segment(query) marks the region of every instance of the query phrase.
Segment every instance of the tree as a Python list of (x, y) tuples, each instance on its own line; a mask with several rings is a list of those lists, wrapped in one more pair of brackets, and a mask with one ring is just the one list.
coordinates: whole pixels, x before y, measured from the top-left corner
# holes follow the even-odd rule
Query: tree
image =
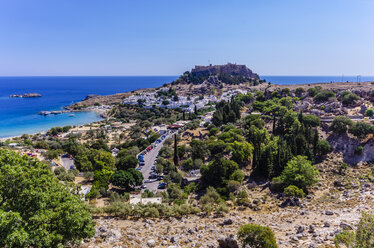
[(242, 247), (247, 247), (247, 246), (251, 247), (262, 248), (275, 248), (279, 247), (277, 246), (274, 234), (270, 228), (259, 225), (253, 224), (248, 224), (241, 227), (240, 228), (237, 235), (242, 245)]
[(244, 166), (249, 164), (250, 163), (252, 159), (253, 153), (254, 148), (253, 147), (250, 143), (246, 142), (242, 142), (234, 141), (234, 143), (232, 143), (228, 146), (230, 147), (229, 149), (232, 153), (232, 160), (239, 164)]
[(320, 124), (321, 122), (319, 117), (315, 115), (303, 115), (302, 120), (302, 121), (304, 124), (304, 125), (312, 127), (316, 127), (320, 126)]
[(282, 183), (286, 186), (293, 185), (297, 186), (299, 188), (306, 190), (310, 186), (317, 182), (318, 171), (311, 163), (306, 156), (299, 156), (301, 155), (295, 157), (287, 163), (287, 165), (281, 174), (279, 178)]
[(96, 170), (106, 169), (110, 170), (114, 170), (116, 162), (114, 157), (113, 157), (111, 153), (106, 151), (100, 150), (90, 149), (91, 153), (89, 157), (93, 166), (93, 169)]
[(347, 117), (343, 116), (336, 116), (333, 120), (333, 121), (330, 127), (333, 131), (340, 134), (344, 134), (347, 132), (348, 128), (352, 126), (353, 125), (353, 121)]
[(92, 217), (87, 208), (78, 195), (74, 194), (68, 186), (59, 182), (57, 178), (52, 175), (48, 166), (35, 160), (17, 154), (11, 151), (0, 149), (0, 233), (0, 247), (62, 247), (71, 244), (79, 244), (82, 239), (89, 238), (95, 234), (94, 224)]
[(110, 180), (113, 185), (124, 189), (128, 191), (129, 191), (135, 187), (141, 185), (143, 181), (143, 177), (141, 173), (134, 169), (132, 168), (125, 171), (124, 170), (120, 170), (116, 172), (112, 175)]
[(117, 165), (116, 163), (117, 170), (126, 170), (130, 168), (136, 168), (138, 162), (137, 158), (133, 155), (124, 155), (126, 156), (122, 156), (118, 159), (117, 160)]
[(221, 158), (218, 158), (213, 161), (207, 165), (202, 166), (200, 170), (201, 172), (202, 177), (201, 178), (203, 182), (207, 185), (213, 186), (215, 187), (226, 186), (229, 180), (231, 175), (239, 168), (238, 164), (233, 161)]
[(204, 142), (199, 140), (198, 140), (195, 139), (190, 142), (191, 152), (192, 159), (200, 159), (204, 160), (205, 155), (206, 153), (205, 151), (206, 147)]
[(178, 151), (177, 138), (176, 134), (174, 134), (174, 147), (173, 160), (175, 167), (177, 167), (179, 163)]

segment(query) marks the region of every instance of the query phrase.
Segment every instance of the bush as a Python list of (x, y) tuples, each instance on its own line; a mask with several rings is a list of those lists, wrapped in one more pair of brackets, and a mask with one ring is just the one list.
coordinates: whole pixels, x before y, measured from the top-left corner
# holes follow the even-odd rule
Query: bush
[(236, 181), (240, 183), (243, 182), (243, 181), (245, 177), (244, 173), (239, 169), (238, 169), (234, 171), (232, 175), (231, 173), (230, 179)]
[(242, 192), (241, 190), (237, 196), (236, 203), (238, 205), (245, 205), (249, 203), (248, 195), (246, 191), (242, 190)]
[(333, 131), (337, 133), (343, 134), (347, 132), (348, 128), (352, 126), (353, 124), (352, 120), (347, 117), (343, 116), (338, 116), (334, 118), (332, 123), (330, 127), (332, 130)]
[(369, 117), (372, 117), (374, 114), (374, 109), (368, 109), (365, 111), (365, 115)]
[(298, 197), (302, 198), (305, 197), (305, 194), (303, 190), (293, 185), (291, 185), (287, 187), (284, 190), (284, 194), (289, 197)]
[(280, 177), (274, 177), (272, 181), (271, 182), (271, 190), (278, 191), (279, 191), (283, 190), (284, 186), (284, 184), (281, 179)]
[(316, 88), (309, 88), (307, 91), (309, 95), (309, 96), (313, 97), (317, 95), (318, 91)]
[(56, 167), (54, 171), (54, 174), (57, 176), (67, 171), (66, 170), (64, 167)]
[(204, 196), (201, 197), (199, 203), (202, 205), (212, 205), (218, 203), (222, 200), (220, 196), (217, 192), (215, 188), (211, 187), (208, 187)]
[(364, 138), (369, 134), (374, 132), (374, 128), (372, 125), (365, 122), (357, 122), (353, 124), (349, 130), (349, 133), (353, 134), (355, 136), (360, 139)]
[(299, 87), (297, 88), (296, 88), (295, 92), (296, 96), (300, 97), (305, 91), (304, 88)]
[(219, 213), (229, 213), (229, 211), (230, 211), (228, 206), (223, 202), (219, 203), (216, 209), (216, 212)]
[(323, 102), (327, 101), (331, 98), (334, 98), (336, 96), (334, 92), (325, 90), (323, 91), (316, 94), (318, 95), (315, 95), (314, 100), (316, 102)]
[(48, 151), (44, 153), (44, 156), (45, 158), (50, 160), (57, 159), (59, 155), (59, 152), (55, 150), (48, 150)]
[(109, 201), (110, 203), (117, 202), (125, 202), (129, 201), (130, 197), (130, 194), (125, 192), (124, 194), (120, 194), (116, 192), (111, 192), (113, 191), (109, 192)]
[(287, 163), (287, 165), (281, 174), (279, 178), (281, 182), (283, 182), (285, 186), (294, 185), (302, 189), (306, 189), (310, 186), (317, 182), (318, 171), (311, 163), (306, 156), (299, 156), (301, 155), (295, 157)]
[(243, 247), (250, 246), (248, 247), (267, 248), (277, 248), (277, 246), (274, 234), (270, 228), (259, 225), (253, 224), (248, 224), (241, 227), (240, 228), (238, 232), (238, 238), (241, 243)]
[(185, 186), (183, 190), (185, 194), (186, 193), (188, 196), (190, 193), (194, 193), (195, 192), (197, 187), (195, 183), (193, 182)]
[(359, 100), (360, 98), (360, 97), (353, 93), (345, 91), (341, 95), (341, 99), (343, 104), (346, 105), (352, 104), (355, 100)]
[(318, 140), (318, 142), (316, 146), (316, 153), (321, 156), (325, 155), (331, 151), (331, 148), (328, 141), (324, 140)]

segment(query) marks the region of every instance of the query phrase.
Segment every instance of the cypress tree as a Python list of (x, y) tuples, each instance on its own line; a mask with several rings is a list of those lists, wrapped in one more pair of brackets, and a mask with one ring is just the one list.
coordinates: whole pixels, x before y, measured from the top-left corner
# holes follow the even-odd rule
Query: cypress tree
[(174, 135), (174, 157), (173, 159), (175, 167), (179, 166), (178, 165), (179, 160), (178, 155), (178, 150), (177, 141), (177, 137), (175, 133)]

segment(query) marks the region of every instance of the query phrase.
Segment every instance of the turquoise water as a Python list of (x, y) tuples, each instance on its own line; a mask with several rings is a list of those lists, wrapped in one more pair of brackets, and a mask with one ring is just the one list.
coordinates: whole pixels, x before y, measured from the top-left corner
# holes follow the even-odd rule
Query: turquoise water
[[(100, 116), (92, 112), (84, 112), (74, 113), (74, 117), (70, 117), (69, 114), (43, 116), (36, 114), (41, 111), (59, 110), (63, 109), (63, 107), (82, 100), (89, 94), (93, 94), (106, 95), (130, 91), (140, 88), (157, 87), (175, 80), (176, 76), (135, 77), (130, 76), (126, 77), (0, 77), (0, 138), (21, 135), (25, 133), (35, 133), (47, 130), (55, 126), (76, 125), (80, 125), (97, 121), (101, 119)], [(26, 93), (39, 93), (43, 96), (39, 98), (8, 98), (12, 94), (23, 94)]]

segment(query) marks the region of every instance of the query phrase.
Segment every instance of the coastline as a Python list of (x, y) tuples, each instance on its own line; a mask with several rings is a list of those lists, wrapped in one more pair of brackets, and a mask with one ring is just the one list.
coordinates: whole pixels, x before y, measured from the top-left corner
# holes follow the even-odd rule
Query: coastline
[[(16, 132), (18, 134), (2, 135), (0, 138), (0, 142), (3, 142), (9, 139), (12, 139), (20, 137), (24, 134), (32, 135), (39, 134), (44, 134), (53, 127), (62, 126), (60, 127), (69, 125), (78, 127), (98, 122), (106, 119), (106, 111), (92, 110), (87, 109), (87, 110), (72, 111), (69, 113), (73, 113), (79, 114), (78, 119), (74, 119), (70, 117), (67, 117), (68, 113), (60, 114), (62, 115), (43, 116), (43, 118), (52, 118), (47, 124), (44, 124), (44, 127), (34, 126), (29, 126), (21, 130), (25, 130), (18, 133), (15, 129), (9, 132), (12, 133)], [(58, 118), (57, 121), (52, 119), (53, 118)]]

